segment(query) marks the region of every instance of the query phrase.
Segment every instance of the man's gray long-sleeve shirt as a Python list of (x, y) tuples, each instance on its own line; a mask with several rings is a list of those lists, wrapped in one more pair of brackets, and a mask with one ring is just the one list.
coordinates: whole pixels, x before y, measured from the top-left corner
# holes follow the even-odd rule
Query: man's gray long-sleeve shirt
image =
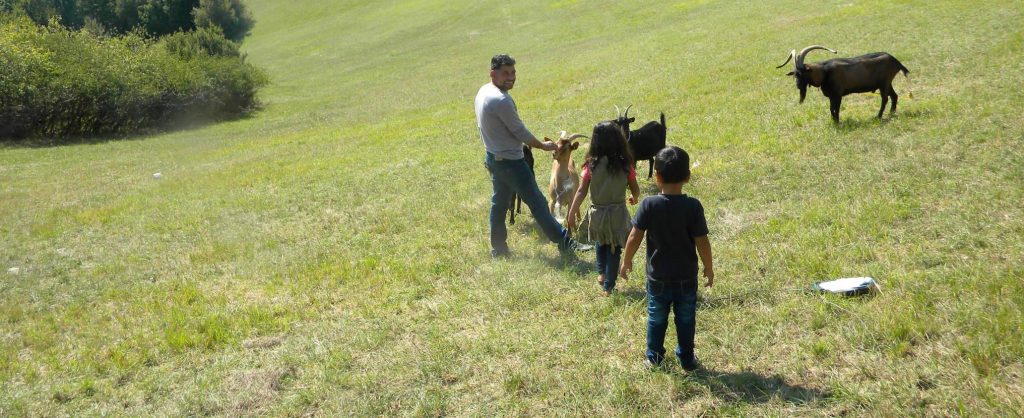
[(506, 92), (502, 91), (492, 83), (488, 83), (481, 87), (475, 99), (475, 108), (481, 139), (487, 151), (500, 158), (513, 160), (524, 158), (522, 146), (532, 139), (537, 139), (526, 127), (519, 117), (515, 103), (510, 95)]

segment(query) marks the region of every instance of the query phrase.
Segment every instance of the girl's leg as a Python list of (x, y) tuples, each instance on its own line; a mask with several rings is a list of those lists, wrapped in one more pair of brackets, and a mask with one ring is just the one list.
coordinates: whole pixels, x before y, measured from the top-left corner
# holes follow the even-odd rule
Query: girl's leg
[(608, 278), (606, 271), (610, 250), (610, 246), (598, 243), (596, 253), (596, 265), (599, 276), (599, 284), (603, 286), (607, 282)]
[(605, 270), (604, 268), (605, 280), (603, 285), (605, 292), (610, 292), (614, 289), (616, 284), (618, 271), (620, 266), (622, 247), (608, 245), (608, 254), (605, 259)]

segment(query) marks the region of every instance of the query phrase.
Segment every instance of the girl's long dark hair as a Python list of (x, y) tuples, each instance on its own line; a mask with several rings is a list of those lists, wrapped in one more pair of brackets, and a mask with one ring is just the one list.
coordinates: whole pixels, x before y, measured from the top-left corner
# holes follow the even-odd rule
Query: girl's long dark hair
[(609, 173), (628, 173), (634, 162), (632, 154), (629, 150), (625, 136), (620, 126), (610, 121), (599, 123), (594, 127), (590, 142), (590, 146), (586, 156), (586, 163), (592, 171), (600, 157), (607, 157)]

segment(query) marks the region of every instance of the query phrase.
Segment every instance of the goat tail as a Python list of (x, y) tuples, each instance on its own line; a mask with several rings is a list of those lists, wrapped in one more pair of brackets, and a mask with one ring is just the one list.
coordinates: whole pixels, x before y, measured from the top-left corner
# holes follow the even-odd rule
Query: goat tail
[(662, 111), (660, 118), (661, 124), (662, 126), (667, 128), (667, 126), (665, 123), (665, 115)]
[(908, 83), (908, 98), (913, 99), (913, 94), (911, 90), (911, 82), (909, 76), (909, 70), (898, 60), (894, 59), (898, 66), (898, 70), (902, 72), (906, 79)]

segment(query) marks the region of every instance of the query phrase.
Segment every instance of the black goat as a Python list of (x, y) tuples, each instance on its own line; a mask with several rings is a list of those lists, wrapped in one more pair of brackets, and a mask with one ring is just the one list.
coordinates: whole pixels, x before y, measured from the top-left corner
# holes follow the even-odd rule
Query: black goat
[(804, 64), (804, 58), (811, 50), (822, 49), (837, 53), (837, 51), (818, 45), (814, 45), (803, 49), (798, 53), (793, 49), (785, 63), (775, 68), (781, 68), (796, 56), (794, 71), (785, 74), (794, 76), (800, 93), (800, 104), (804, 101), (808, 84), (814, 87), (819, 87), (823, 95), (829, 98), (831, 115), (834, 122), (838, 123), (842, 97), (849, 94), (879, 91), (881, 98), (881, 106), (877, 117), (881, 120), (888, 100), (892, 99), (890, 115), (895, 114), (899, 95), (892, 88), (892, 81), (901, 70), (909, 81), (908, 70), (893, 56), (884, 52), (877, 52), (851, 58), (837, 58), (811, 64)]
[[(657, 153), (666, 146), (666, 139), (667, 129), (665, 123), (665, 114), (661, 113), (660, 124), (656, 121), (650, 121), (637, 130), (630, 131), (629, 126), (636, 119), (628, 117), (628, 111), (632, 105), (628, 106), (623, 114), (612, 121), (621, 127), (627, 139), (627, 143), (634, 159), (634, 168), (636, 162), (642, 160), (649, 160), (649, 173), (648, 178), (653, 177), (653, 170), (654, 158)], [(616, 109), (618, 113), (617, 105)]]
[[(522, 199), (518, 194), (513, 192), (509, 208), (509, 225), (515, 225), (515, 213), (521, 213), (521, 209)], [(535, 163), (531, 148), (527, 145), (523, 145), (524, 159), (530, 168), (531, 173), (535, 173), (534, 168)]]

